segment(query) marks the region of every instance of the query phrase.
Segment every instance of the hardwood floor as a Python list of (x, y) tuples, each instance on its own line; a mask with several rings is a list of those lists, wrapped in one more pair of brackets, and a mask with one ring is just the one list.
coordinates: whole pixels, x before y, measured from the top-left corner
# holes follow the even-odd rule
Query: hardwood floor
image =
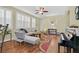
[[(19, 43), (13, 40), (14, 41), (8, 41), (4, 43), (3, 49), (3, 53), (37, 53), (41, 52), (39, 48), (39, 45), (32, 45), (25, 42), (21, 43), (21, 45), (19, 45)], [(47, 52), (50, 53), (57, 53), (58, 51), (58, 45), (59, 37), (57, 36), (50, 35), (52, 36), (50, 36), (51, 42), (50, 44)], [(50, 38), (49, 37), (48, 35), (47, 38), (44, 39)], [(63, 50), (64, 49), (60, 50), (63, 51)]]
[(32, 45), (24, 42), (20, 44), (22, 45), (19, 45), (19, 43), (15, 41), (8, 41), (4, 43), (3, 52), (4, 53), (31, 53), (35, 51), (37, 49), (38, 49), (39, 46), (37, 45)]

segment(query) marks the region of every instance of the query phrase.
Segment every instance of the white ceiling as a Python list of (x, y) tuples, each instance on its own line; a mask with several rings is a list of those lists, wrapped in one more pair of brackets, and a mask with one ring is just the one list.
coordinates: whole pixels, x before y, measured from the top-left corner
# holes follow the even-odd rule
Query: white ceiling
[(64, 13), (68, 10), (68, 6), (41, 6), (44, 7), (47, 11), (48, 9), (48, 13), (44, 13), (44, 15), (35, 14), (35, 10), (38, 9), (39, 9), (40, 6), (16, 6), (15, 8), (22, 10), (26, 12), (35, 16), (40, 17), (50, 16), (57, 15), (61, 15), (66, 14)]

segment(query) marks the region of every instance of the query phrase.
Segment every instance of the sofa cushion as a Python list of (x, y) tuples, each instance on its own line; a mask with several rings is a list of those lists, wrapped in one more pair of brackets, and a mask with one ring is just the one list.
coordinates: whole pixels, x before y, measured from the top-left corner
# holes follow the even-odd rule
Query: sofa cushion
[(30, 36), (25, 35), (24, 41), (32, 44), (38, 44), (40, 42), (40, 38), (36, 37)]

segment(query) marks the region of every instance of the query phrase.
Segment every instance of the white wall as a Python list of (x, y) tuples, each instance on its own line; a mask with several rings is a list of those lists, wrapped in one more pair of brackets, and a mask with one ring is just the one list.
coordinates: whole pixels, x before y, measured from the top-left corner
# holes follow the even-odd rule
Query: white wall
[(43, 30), (47, 30), (47, 29), (51, 28), (51, 21), (55, 22), (54, 23), (55, 28), (57, 28), (58, 32), (65, 32), (65, 28), (69, 25), (68, 21), (69, 23), (68, 15), (66, 14), (64, 15), (52, 16), (44, 18), (45, 19), (41, 19), (40, 29), (43, 31)]

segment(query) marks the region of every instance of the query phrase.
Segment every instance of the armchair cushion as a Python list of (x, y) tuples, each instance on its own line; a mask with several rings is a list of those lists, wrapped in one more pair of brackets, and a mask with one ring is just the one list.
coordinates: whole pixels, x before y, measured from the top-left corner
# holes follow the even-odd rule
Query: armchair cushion
[(15, 32), (16, 37), (19, 39), (23, 40), (25, 36), (25, 33), (24, 33), (20, 31), (19, 32)]

